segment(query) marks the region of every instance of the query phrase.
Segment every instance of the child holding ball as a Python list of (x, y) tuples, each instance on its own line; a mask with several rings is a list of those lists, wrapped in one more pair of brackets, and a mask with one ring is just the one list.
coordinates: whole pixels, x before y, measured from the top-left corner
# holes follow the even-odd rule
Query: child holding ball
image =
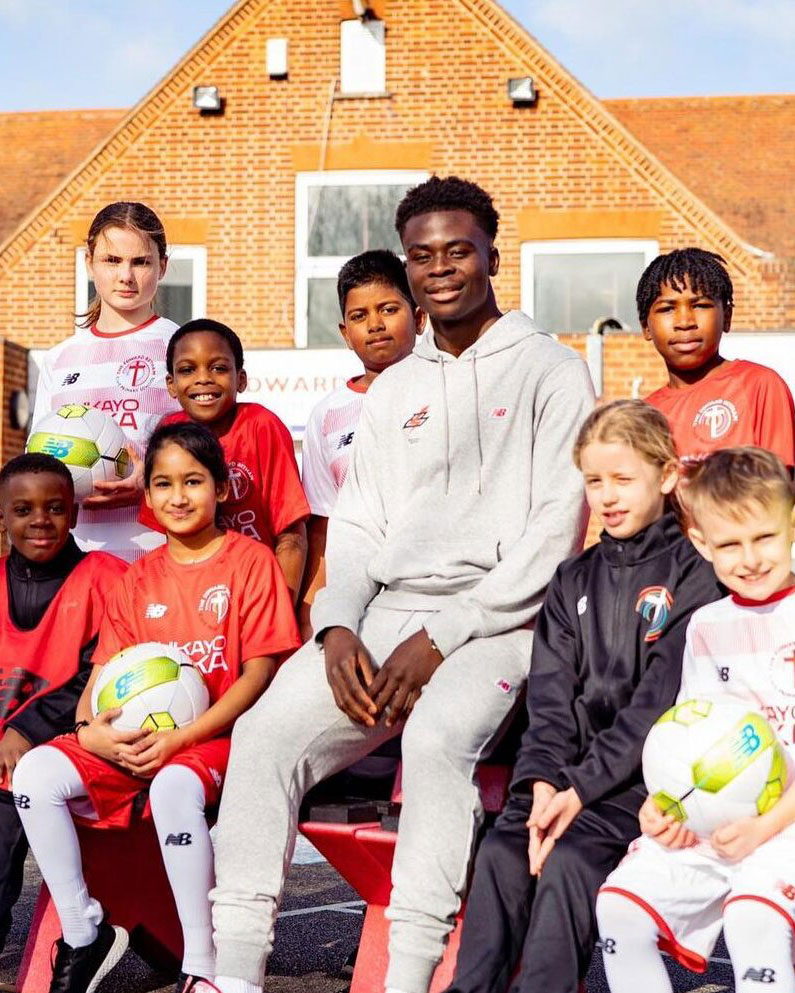
[[(760, 816), (740, 819), (699, 840), (671, 815), (663, 816), (649, 797), (639, 812), (643, 834), (600, 891), (597, 908), (606, 974), (612, 993), (635, 993), (641, 976), (645, 993), (671, 993), (672, 986), (658, 949), (659, 945), (692, 970), (703, 972), (722, 926), (731, 958), (737, 993), (756, 993), (761, 987), (780, 993), (794, 992), (793, 939), (795, 924), (795, 790), (791, 785), (776, 805)], [(732, 594), (695, 612), (688, 627), (679, 699), (729, 699), (747, 704), (767, 717), (795, 758), (793, 635), (795, 628), (795, 583), (791, 554), (795, 517), (789, 473), (777, 455), (750, 446), (714, 452), (692, 470), (687, 489), (692, 539)]]
[(676, 513), (677, 455), (664, 415), (640, 401), (625, 400), (596, 409), (584, 423), (575, 444), (574, 459), (583, 474), (588, 505), (604, 526), (599, 543), (558, 566), (536, 623), (527, 693), (529, 721), (518, 755), (507, 804), (477, 853), (453, 984), (447, 993), (480, 993), (504, 989), (521, 959), (517, 990), (576, 990), (587, 971), (596, 935), (594, 907), (598, 887), (625, 852), (625, 842), (637, 833), (637, 814), (644, 797), (640, 766), (642, 744), (651, 725), (673, 702), (678, 687), (685, 629), (693, 609), (721, 595), (711, 569), (682, 533)]
[[(163, 225), (152, 209), (138, 202), (115, 202), (104, 207), (93, 220), (87, 236), (86, 266), (97, 292), (81, 322), (80, 331), (48, 351), (44, 359), (37, 384), (32, 425), (64, 404), (83, 404), (111, 415), (127, 436), (134, 454), (143, 454), (149, 436), (163, 415), (178, 408), (166, 389), (166, 346), (177, 325), (153, 311), (153, 301), (167, 265), (167, 243)], [(142, 472), (139, 459), (134, 459), (135, 471), (123, 481), (97, 483), (94, 494), (81, 504), (75, 535), (81, 547), (111, 552), (130, 562), (163, 542), (162, 536), (138, 523), (138, 513), (143, 494)]]
[[(228, 476), (220, 444), (208, 429), (190, 422), (156, 428), (147, 450), (144, 471), (146, 501), (166, 533), (167, 544), (139, 560), (111, 590), (94, 657), (96, 664), (77, 708), (79, 730), (26, 754), (14, 773), (14, 792), (27, 835), (60, 917), (63, 931), (53, 966), (52, 990), (62, 993), (87, 993), (116, 964), (128, 942), (125, 932), (104, 920), (102, 907), (87, 893), (72, 816), (79, 810), (82, 821), (100, 828), (123, 828), (129, 823), (135, 798), (148, 788), (151, 811), (183, 930), (184, 955), (177, 993), (213, 989), (214, 957), (208, 893), (213, 884), (213, 857), (204, 807), (218, 803), (229, 752), (229, 732), (236, 718), (260, 696), (274, 675), (279, 659), (300, 644), (289, 593), (272, 551), (266, 545), (217, 526), (217, 507), (227, 494)], [(89, 699), (103, 663), (124, 648), (147, 640), (176, 644), (204, 676), (210, 695), (210, 708), (191, 725), (166, 732), (116, 731), (111, 724), (121, 711), (107, 711), (92, 719)], [(190, 836), (191, 845), (174, 845), (173, 837)]]

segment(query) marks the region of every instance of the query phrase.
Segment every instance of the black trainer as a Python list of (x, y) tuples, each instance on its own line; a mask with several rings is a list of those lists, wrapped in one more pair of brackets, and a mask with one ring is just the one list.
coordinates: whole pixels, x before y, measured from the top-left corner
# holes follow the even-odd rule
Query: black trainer
[(181, 972), (178, 979), (174, 993), (218, 993), (218, 988), (210, 981), (202, 977), (193, 976)]
[(97, 939), (88, 946), (73, 948), (61, 938), (56, 941), (56, 951), (51, 984), (48, 993), (94, 993), (101, 981), (119, 961), (127, 948), (129, 941), (128, 933), (123, 927), (109, 925), (106, 920), (99, 925)]

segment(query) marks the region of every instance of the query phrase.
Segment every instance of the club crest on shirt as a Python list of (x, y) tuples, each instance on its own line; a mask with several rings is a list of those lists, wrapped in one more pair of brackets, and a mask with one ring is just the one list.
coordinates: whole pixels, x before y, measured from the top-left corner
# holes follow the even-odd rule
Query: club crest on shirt
[(785, 695), (791, 697), (795, 696), (795, 642), (788, 642), (776, 649), (771, 657), (769, 665), (770, 678), (778, 690)]
[(663, 586), (651, 586), (643, 589), (639, 594), (636, 602), (635, 611), (649, 622), (649, 627), (644, 637), (644, 642), (651, 643), (657, 640), (660, 636), (670, 615), (674, 600), (670, 592)]
[(142, 354), (127, 358), (118, 368), (116, 378), (118, 385), (127, 392), (138, 392), (147, 388), (155, 378), (156, 374), (155, 364), (149, 356)]
[(219, 626), (228, 613), (231, 595), (228, 585), (218, 584), (207, 589), (201, 597), (198, 610), (207, 619)]
[(739, 415), (735, 406), (731, 401), (719, 398), (711, 401), (701, 407), (693, 421), (693, 428), (696, 435), (703, 441), (713, 441), (721, 438), (728, 434), (739, 419)]
[(253, 472), (242, 462), (233, 460), (228, 463), (230, 492), (229, 493), (228, 502), (235, 503), (242, 501), (246, 496), (254, 480)]

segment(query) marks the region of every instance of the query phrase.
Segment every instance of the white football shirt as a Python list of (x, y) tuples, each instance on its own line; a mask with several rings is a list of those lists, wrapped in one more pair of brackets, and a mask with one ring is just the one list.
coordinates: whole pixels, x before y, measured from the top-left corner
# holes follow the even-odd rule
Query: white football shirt
[[(142, 457), (149, 437), (163, 415), (181, 408), (167, 393), (165, 360), (168, 341), (178, 326), (172, 321), (155, 315), (144, 324), (121, 335), (106, 335), (94, 328), (83, 330), (50, 349), (42, 362), (34, 403), (33, 427), (47, 413), (69, 403), (78, 403), (97, 408), (111, 415)], [(141, 525), (138, 520), (138, 510), (136, 506), (91, 511), (80, 508), (75, 535), (79, 545), (86, 550), (101, 549), (131, 562), (164, 542), (164, 536)]]
[(330, 517), (340, 489), (346, 478), (355, 433), (362, 410), (366, 388), (360, 385), (360, 380), (350, 379), (347, 384), (321, 400), (313, 409), (307, 422), (302, 451), (302, 481), (312, 514), (324, 517)]

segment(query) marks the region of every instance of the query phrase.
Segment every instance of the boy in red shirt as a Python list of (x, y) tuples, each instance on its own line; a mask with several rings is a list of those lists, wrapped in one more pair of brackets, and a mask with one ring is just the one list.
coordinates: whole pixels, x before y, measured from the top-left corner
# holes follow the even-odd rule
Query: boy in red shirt
[[(227, 325), (208, 319), (196, 319), (180, 327), (170, 339), (166, 356), (168, 392), (181, 404), (182, 412), (166, 416), (161, 423), (167, 424), (192, 420), (209, 428), (220, 441), (229, 469), (229, 494), (221, 508), (223, 525), (264, 543), (273, 549), (295, 603), (303, 574), (307, 543), (305, 522), (310, 512), (301, 484), (289, 431), (274, 413), (256, 403), (237, 403), (237, 396), (247, 385), (242, 344), (238, 336)], [(161, 530), (148, 507), (142, 505), (140, 520), (150, 528)]]
[(44, 743), (74, 726), (76, 705), (90, 673), (90, 662), (104, 608), (105, 592), (126, 569), (125, 563), (106, 552), (82, 552), (71, 533), (76, 517), (73, 480), (67, 467), (47, 454), (27, 454), (11, 459), (0, 472), (0, 528), (10, 543), (10, 554), (0, 560), (0, 949), (4, 944), (11, 921), (11, 910), (20, 894), (28, 846), (10, 789), (10, 781), (18, 760), (33, 747)]
[(730, 330), (733, 305), (733, 285), (720, 255), (697, 248), (685, 248), (658, 257), (647, 268), (639, 281), (636, 297), (643, 336), (652, 343), (665, 361), (670, 383), (645, 399), (667, 416), (682, 462), (699, 460), (713, 451), (731, 446), (754, 445), (772, 451), (790, 468), (795, 464), (795, 413), (792, 397), (784, 380), (770, 368), (744, 360), (726, 360), (718, 353), (722, 335)]

